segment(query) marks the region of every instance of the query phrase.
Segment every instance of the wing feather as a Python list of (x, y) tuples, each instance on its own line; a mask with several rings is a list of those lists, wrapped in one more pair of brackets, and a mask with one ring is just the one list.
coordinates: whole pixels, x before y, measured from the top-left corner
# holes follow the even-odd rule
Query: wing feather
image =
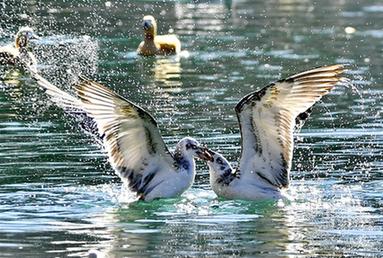
[(246, 95), (236, 106), (236, 111), (240, 126), (241, 132), (241, 151), (240, 170), (244, 178), (254, 177), (255, 174), (275, 186), (280, 188), (288, 186), (289, 173), (291, 165), (293, 148), (293, 131), (297, 121), (302, 120), (306, 120), (311, 111), (311, 107), (322, 97), (328, 93), (336, 84), (347, 82), (347, 79), (341, 76), (344, 71), (344, 65), (333, 65), (322, 67), (296, 74), (285, 79), (278, 81), (267, 86), (258, 91)]
[(75, 87), (77, 95), (81, 101), (83, 109), (96, 121), (100, 135), (104, 136), (104, 145), (109, 157), (112, 166), (123, 179), (127, 180), (131, 190), (142, 193), (149, 184), (148, 179), (152, 180), (154, 177), (153, 171), (162, 171), (167, 168), (169, 172), (176, 170), (173, 157), (167, 148), (161, 136), (156, 122), (152, 116), (141, 108), (104, 86), (98, 83), (80, 76), (80, 81)]

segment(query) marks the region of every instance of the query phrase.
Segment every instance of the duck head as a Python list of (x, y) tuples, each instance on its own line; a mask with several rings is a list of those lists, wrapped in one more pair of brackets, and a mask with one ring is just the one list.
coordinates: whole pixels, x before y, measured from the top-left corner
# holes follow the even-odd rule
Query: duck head
[(145, 15), (147, 16), (144, 16), (142, 25), (143, 25), (144, 32), (145, 36), (145, 39), (153, 40), (154, 38), (157, 34), (157, 25), (156, 21), (154, 17), (150, 15)]
[(34, 32), (32, 28), (28, 27), (22, 27), (17, 33), (15, 39), (15, 46), (16, 48), (20, 48), (27, 47), (30, 40), (36, 39), (40, 39), (39, 38)]

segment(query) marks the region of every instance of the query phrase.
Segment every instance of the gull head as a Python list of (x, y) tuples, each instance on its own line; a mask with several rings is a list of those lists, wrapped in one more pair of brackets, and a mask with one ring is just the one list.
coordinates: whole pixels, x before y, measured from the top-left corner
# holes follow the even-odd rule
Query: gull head
[(15, 40), (15, 44), (16, 48), (27, 47), (30, 40), (39, 39), (39, 38), (34, 32), (32, 28), (28, 27), (21, 27), (19, 31), (17, 32)]
[(146, 38), (153, 39), (157, 32), (157, 25), (156, 21), (154, 17), (150, 15), (145, 15), (143, 19), (143, 23), (142, 23), (145, 35)]
[(208, 155), (209, 155), (206, 151), (206, 147), (202, 146), (198, 141), (190, 137), (186, 137), (182, 139), (181, 139), (179, 143), (178, 142), (178, 147), (177, 149), (185, 155), (189, 157), (197, 157), (204, 160), (208, 159)]
[(226, 173), (231, 173), (232, 169), (231, 165), (230, 164), (222, 155), (217, 152), (215, 152), (205, 147), (203, 153), (204, 158), (201, 158), (206, 161), (210, 171), (212, 174), (212, 172), (216, 174), (216, 176), (222, 175)]

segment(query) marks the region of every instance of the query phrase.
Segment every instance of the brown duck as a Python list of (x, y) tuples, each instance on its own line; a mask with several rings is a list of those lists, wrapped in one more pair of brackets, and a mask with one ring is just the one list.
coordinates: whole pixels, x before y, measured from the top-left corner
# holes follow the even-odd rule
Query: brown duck
[(31, 68), (34, 69), (36, 65), (36, 59), (32, 52), (28, 49), (29, 41), (31, 40), (40, 38), (33, 32), (33, 29), (29, 27), (22, 27), (17, 33), (15, 37), (15, 41), (13, 45), (12, 44), (0, 47), (0, 65), (9, 65), (22, 66), (27, 65)]
[(144, 40), (140, 44), (137, 50), (137, 53), (144, 56), (163, 55), (167, 55), (176, 54), (180, 52), (181, 48), (181, 44), (179, 40), (176, 35), (172, 34), (164, 35), (157, 35), (157, 24), (155, 19), (152, 15), (148, 15), (143, 17)]

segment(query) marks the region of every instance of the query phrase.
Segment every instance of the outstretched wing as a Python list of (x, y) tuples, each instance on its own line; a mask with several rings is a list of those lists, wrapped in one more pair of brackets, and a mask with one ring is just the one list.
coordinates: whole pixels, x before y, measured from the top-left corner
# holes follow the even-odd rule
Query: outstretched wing
[(109, 157), (110, 162), (119, 175), (128, 182), (129, 187), (133, 190), (140, 193), (158, 171), (164, 171), (164, 168), (171, 172), (175, 170), (174, 160), (166, 146), (161, 136), (154, 118), (148, 113), (141, 108), (117, 94), (103, 85), (85, 78), (81, 77), (79, 83), (75, 86), (76, 92), (82, 103), (83, 108), (96, 122), (100, 134), (103, 138), (104, 145)]
[(80, 101), (75, 97), (68, 93), (62, 90), (48, 81), (32, 68), (30, 66), (26, 66), (29, 70), (32, 79), (34, 79), (37, 83), (45, 92), (51, 99), (56, 105), (64, 109), (65, 110), (69, 109), (73, 109), (82, 110), (82, 105)]
[(333, 65), (318, 68), (297, 74), (285, 79), (271, 84), (256, 92), (251, 93), (244, 97), (236, 106), (236, 111), (240, 126), (241, 132), (241, 144), (242, 150), (240, 164), (241, 173), (244, 177), (249, 176), (256, 176), (270, 184), (280, 188), (288, 186), (289, 178), (289, 173), (291, 165), (293, 148), (293, 131), (296, 124), (296, 119), (305, 119), (305, 114), (320, 98), (328, 93), (336, 84), (345, 82), (348, 80), (341, 76), (344, 71), (344, 65)]
[(51, 101), (61, 108), (68, 114), (77, 119), (79, 125), (86, 133), (90, 133), (100, 144), (100, 140), (101, 141), (97, 126), (94, 120), (86, 114), (82, 107), (82, 102), (78, 99), (70, 94), (62, 90), (56, 86), (51, 83), (43, 77), (32, 67), (26, 66), (30, 73), (32, 79), (34, 79), (40, 87), (49, 96)]

